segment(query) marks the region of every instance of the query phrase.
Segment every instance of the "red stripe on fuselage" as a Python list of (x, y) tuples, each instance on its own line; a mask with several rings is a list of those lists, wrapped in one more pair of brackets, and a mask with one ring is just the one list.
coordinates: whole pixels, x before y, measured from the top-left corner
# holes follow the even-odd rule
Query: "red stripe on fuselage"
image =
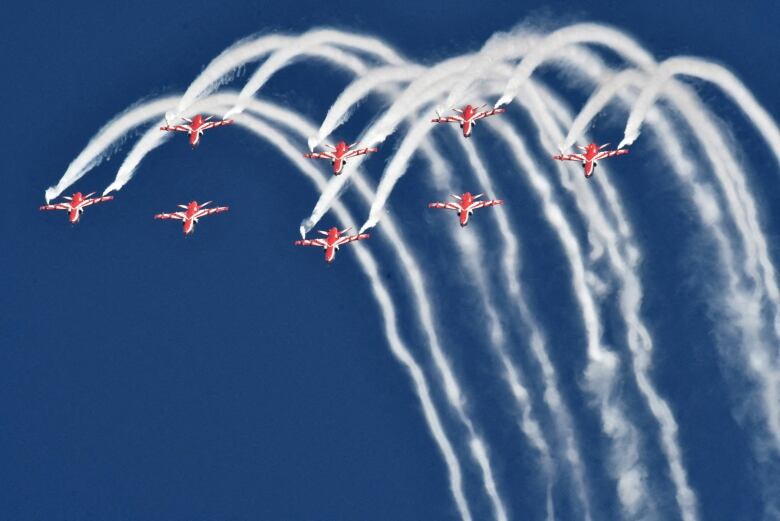
[(344, 160), (340, 158), (336, 158), (333, 162), (333, 171), (335, 175), (339, 175), (342, 172), (344, 164)]
[(584, 171), (585, 177), (590, 177), (593, 173), (595, 167), (595, 163), (592, 161), (586, 161), (584, 164)]

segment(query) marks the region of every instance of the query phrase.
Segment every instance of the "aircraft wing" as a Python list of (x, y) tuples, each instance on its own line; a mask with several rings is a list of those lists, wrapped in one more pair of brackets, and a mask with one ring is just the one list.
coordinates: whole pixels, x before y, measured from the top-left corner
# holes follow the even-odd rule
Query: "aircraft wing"
[(229, 207), (214, 207), (216, 208), (202, 209), (197, 211), (192, 217), (196, 219), (207, 215), (211, 215), (211, 214), (224, 212), (229, 210)]
[(349, 243), (355, 241), (367, 239), (370, 237), (370, 234), (358, 234), (339, 238), (334, 244), (334, 246), (338, 246)]
[(71, 208), (69, 204), (63, 203), (58, 203), (56, 204), (51, 204), (45, 205), (40, 207), (39, 210), (43, 211), (44, 210), (70, 210)]
[(364, 148), (362, 149), (358, 149), (349, 151), (344, 157), (349, 158), (361, 155), (365, 155), (365, 154), (377, 152), (379, 150), (376, 148)]
[(463, 121), (463, 118), (461, 118), (457, 116), (448, 116), (444, 117), (440, 117), (434, 118), (431, 121), (435, 123), (459, 123)]
[(594, 161), (614, 156), (628, 154), (630, 150), (626, 149), (620, 149), (618, 150), (604, 151), (600, 152), (594, 157)]
[(233, 120), (229, 119), (227, 120), (223, 120), (211, 121), (207, 122), (200, 126), (200, 130), (206, 130), (217, 127), (232, 124)]
[(155, 219), (168, 219), (185, 220), (186, 216), (184, 212), (176, 212), (172, 213), (161, 213), (154, 216)]
[(506, 108), (495, 108), (490, 110), (481, 112), (475, 115), (472, 119), (477, 120), (485, 118), (493, 115), (500, 114), (506, 112)]
[(444, 203), (440, 202), (432, 202), (434, 203), (429, 203), (428, 208), (441, 209), (448, 209), (457, 211), (461, 211), (461, 207), (457, 204), (448, 202)]
[(564, 161), (562, 160), (577, 161), (586, 161), (586, 159), (584, 155), (578, 154), (567, 154), (565, 155), (559, 155), (553, 156), (554, 161), (555, 160), (559, 160)]
[(113, 200), (113, 196), (102, 196), (104, 197), (89, 198), (81, 202), (78, 206), (80, 208), (107, 201)]
[(307, 240), (298, 240), (294, 242), (295, 245), (302, 246), (306, 246), (327, 247), (327, 242), (323, 239), (317, 239)]
[(469, 209), (473, 209), (471, 210), (503, 204), (503, 200), (489, 200), (487, 201), (479, 201), (471, 204)]
[(185, 125), (165, 125), (167, 126), (160, 127), (160, 130), (166, 131), (170, 131), (187, 132), (187, 133), (191, 132), (191, 128), (189, 126)]
[(306, 153), (303, 155), (305, 158), (318, 159), (335, 159), (335, 158), (334, 154), (327, 152), (316, 152), (314, 153)]

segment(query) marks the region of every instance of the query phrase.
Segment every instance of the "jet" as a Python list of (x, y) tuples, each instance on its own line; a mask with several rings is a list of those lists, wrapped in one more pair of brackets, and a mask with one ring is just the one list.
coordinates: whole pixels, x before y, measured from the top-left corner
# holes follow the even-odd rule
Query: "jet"
[(64, 196), (65, 202), (53, 204), (48, 204), (40, 207), (39, 210), (65, 210), (69, 212), (69, 221), (73, 224), (77, 224), (84, 209), (84, 208), (90, 205), (112, 200), (114, 196), (107, 196), (92, 198), (90, 197), (96, 193), (94, 192), (85, 196), (81, 192), (77, 192), (69, 196)]
[(183, 231), (185, 235), (191, 234), (194, 230), (194, 226), (199, 220), (202, 217), (213, 214), (228, 211), (229, 207), (204, 208), (212, 202), (210, 201), (200, 204), (196, 201), (192, 201), (187, 205), (177, 205), (184, 210), (172, 213), (161, 213), (154, 216), (155, 219), (174, 219), (183, 221)]
[(497, 108), (486, 111), (479, 111), (484, 106), (478, 107), (474, 107), (471, 105), (467, 105), (462, 109), (452, 109), (461, 115), (455, 116), (438, 117), (430, 120), (435, 123), (459, 123), (465, 138), (471, 137), (473, 127), (479, 119), (503, 113), (507, 110), (504, 108)]
[(333, 227), (326, 231), (319, 230), (318, 232), (326, 237), (320, 239), (306, 240), (297, 240), (294, 244), (300, 246), (313, 246), (322, 247), (325, 251), (325, 262), (330, 263), (335, 259), (335, 255), (340, 246), (355, 241), (367, 239), (371, 236), (368, 234), (361, 234), (346, 236), (343, 235), (351, 229), (350, 227), (340, 231), (337, 227)]
[(328, 144), (323, 145), (333, 150), (330, 152), (323, 152), (305, 153), (303, 157), (314, 159), (329, 159), (333, 166), (333, 171), (334, 175), (339, 175), (342, 171), (347, 159), (356, 156), (377, 152), (378, 148), (372, 148), (352, 149), (356, 144), (349, 145), (342, 140), (334, 147)]
[(628, 149), (610, 150), (602, 150), (609, 145), (608, 143), (600, 146), (594, 143), (585, 146), (577, 145), (577, 148), (584, 152), (584, 154), (577, 154), (559, 155), (553, 156), (553, 159), (560, 160), (580, 161), (582, 163), (585, 177), (588, 178), (592, 176), (597, 165), (598, 160), (620, 155), (628, 154)]
[(201, 115), (197, 114), (192, 119), (182, 118), (188, 124), (174, 125), (167, 125), (160, 128), (160, 130), (167, 131), (175, 131), (188, 133), (190, 143), (193, 148), (197, 146), (204, 131), (217, 127), (232, 124), (234, 121), (230, 119), (215, 121), (209, 121), (214, 117), (212, 116), (205, 118)]
[(449, 209), (457, 211), (460, 219), (460, 224), (463, 228), (468, 225), (469, 216), (473, 213), (473, 211), (480, 208), (503, 204), (503, 200), (491, 200), (477, 201), (483, 194), (472, 195), (470, 192), (466, 192), (459, 196), (454, 194), (450, 195), (458, 202), (433, 202), (428, 205), (429, 208), (440, 209)]

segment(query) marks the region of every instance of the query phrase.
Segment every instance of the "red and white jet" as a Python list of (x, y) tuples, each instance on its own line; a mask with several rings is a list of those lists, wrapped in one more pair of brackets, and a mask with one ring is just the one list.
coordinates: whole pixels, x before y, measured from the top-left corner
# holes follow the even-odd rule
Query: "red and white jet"
[(155, 219), (174, 219), (183, 221), (183, 231), (186, 236), (194, 231), (194, 226), (199, 220), (202, 217), (213, 214), (228, 211), (230, 207), (203, 208), (211, 203), (211, 201), (198, 205), (197, 201), (192, 201), (187, 205), (177, 205), (184, 210), (172, 213), (161, 213), (154, 216)]
[(333, 166), (333, 171), (334, 175), (339, 175), (342, 171), (345, 164), (346, 166), (346, 159), (357, 156), (377, 152), (378, 148), (373, 148), (351, 149), (357, 144), (348, 145), (345, 141), (341, 141), (334, 147), (328, 144), (323, 145), (332, 150), (332, 152), (323, 152), (305, 153), (303, 157), (314, 159), (329, 159)]
[(65, 202), (41, 206), (38, 210), (65, 210), (69, 212), (69, 221), (74, 224), (78, 222), (81, 214), (86, 206), (112, 200), (114, 196), (107, 196), (92, 198), (90, 197), (96, 193), (94, 192), (84, 196), (79, 191), (69, 196), (64, 196)]
[(167, 125), (159, 128), (160, 130), (167, 131), (175, 131), (188, 133), (190, 143), (193, 147), (197, 146), (204, 131), (217, 127), (232, 124), (233, 120), (230, 119), (214, 121), (210, 121), (213, 117), (212, 115), (204, 119), (202, 115), (198, 114), (191, 119), (181, 118), (188, 124), (174, 125)]
[(584, 146), (576, 145), (585, 154), (577, 154), (559, 155), (553, 156), (553, 159), (558, 160), (580, 161), (582, 163), (585, 177), (588, 178), (593, 175), (598, 160), (620, 155), (628, 154), (628, 149), (610, 150), (602, 150), (610, 144), (605, 144), (600, 146), (594, 143)]
[(467, 105), (462, 109), (452, 109), (461, 115), (455, 116), (438, 117), (430, 120), (435, 123), (458, 123), (463, 131), (463, 135), (466, 139), (471, 136), (472, 130), (477, 121), (484, 118), (505, 112), (506, 108), (497, 108), (486, 111), (480, 111), (481, 107), (474, 107), (471, 105)]
[(331, 263), (335, 258), (336, 251), (343, 245), (355, 241), (367, 239), (371, 236), (368, 234), (361, 234), (345, 236), (343, 235), (351, 229), (349, 228), (340, 231), (335, 226), (326, 231), (317, 231), (326, 238), (309, 240), (297, 240), (294, 244), (300, 246), (313, 246), (322, 247), (325, 251), (325, 261)]
[(476, 209), (503, 204), (503, 200), (491, 200), (477, 201), (483, 194), (472, 195), (469, 191), (459, 196), (454, 194), (450, 195), (458, 202), (433, 202), (428, 205), (429, 208), (440, 209), (448, 209), (457, 211), (460, 219), (460, 224), (462, 227), (468, 224), (469, 217)]

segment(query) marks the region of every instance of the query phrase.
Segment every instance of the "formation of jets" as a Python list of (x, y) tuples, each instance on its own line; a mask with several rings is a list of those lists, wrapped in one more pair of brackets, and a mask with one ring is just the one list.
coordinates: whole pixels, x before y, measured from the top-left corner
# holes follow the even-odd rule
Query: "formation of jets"
[[(428, 208), (453, 210), (457, 212), (461, 227), (467, 226), (471, 215), (477, 209), (504, 204), (502, 199), (481, 200), (483, 195), (466, 192), (460, 195), (450, 194), (454, 201), (429, 203)], [(313, 246), (323, 248), (326, 262), (332, 263), (340, 246), (369, 238), (369, 233), (346, 235), (351, 228), (341, 230), (334, 226), (327, 231), (319, 231), (323, 238), (297, 240), (294, 244), (298, 246)], [(305, 153), (303, 157), (313, 159), (325, 159), (330, 160), (334, 176), (341, 174), (349, 158), (377, 152), (378, 148), (354, 148), (358, 143), (350, 144), (340, 140), (335, 146), (324, 144), (328, 150)], [(581, 162), (586, 179), (592, 176), (599, 160), (628, 153), (628, 149), (605, 150), (610, 144), (600, 145), (593, 143), (586, 146), (576, 145), (582, 153), (554, 155), (553, 160)], [(194, 200), (186, 205), (180, 204), (181, 211), (153, 215), (155, 219), (182, 221), (184, 235), (190, 235), (200, 218), (230, 210), (227, 206), (206, 208), (212, 201), (201, 204)], [(437, 117), (430, 121), (434, 123), (458, 123), (465, 139), (471, 137), (474, 127), (479, 120), (505, 112), (504, 107), (487, 110), (469, 104), (461, 109), (454, 108), (455, 115), (443, 117), (437, 113)], [(199, 144), (201, 137), (206, 130), (232, 124), (234, 120), (226, 119), (218, 120), (198, 114), (191, 119), (181, 118), (185, 123), (160, 126), (161, 131), (188, 133), (190, 145), (194, 148)], [(62, 202), (41, 206), (39, 210), (67, 210), (70, 223), (77, 223), (85, 207), (112, 200), (113, 196), (92, 197), (94, 193), (86, 195), (77, 192), (69, 196), (65, 196)]]

